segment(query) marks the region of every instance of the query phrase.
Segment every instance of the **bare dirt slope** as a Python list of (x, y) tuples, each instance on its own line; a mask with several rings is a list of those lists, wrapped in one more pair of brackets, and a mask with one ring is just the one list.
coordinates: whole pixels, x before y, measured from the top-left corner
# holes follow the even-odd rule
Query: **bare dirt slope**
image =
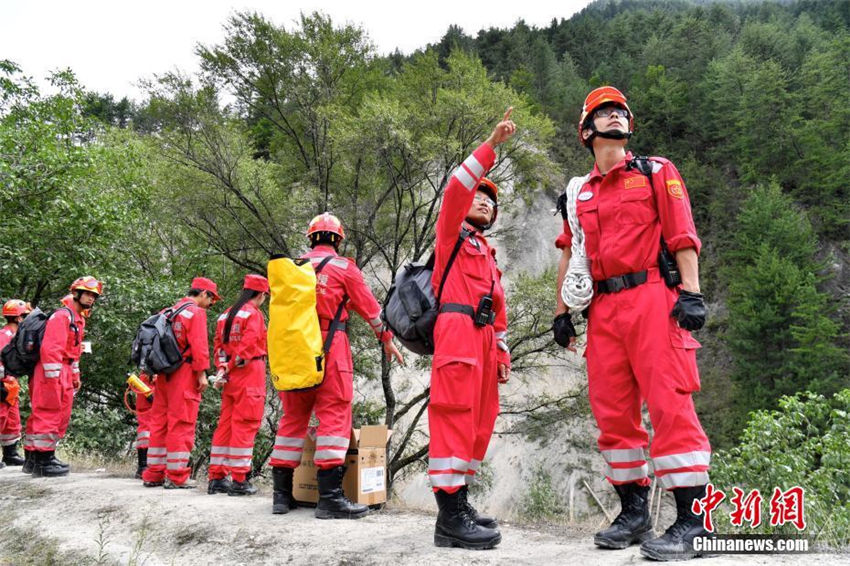
[[(143, 488), (139, 481), (96, 473), (74, 473), (63, 479), (32, 479), (17, 468), (0, 470), (0, 511), (7, 537), (0, 537), (0, 564), (143, 564), (147, 565), (270, 564), (554, 564), (611, 565), (645, 563), (635, 547), (625, 551), (607, 552), (594, 549), (590, 536), (566, 527), (533, 528), (503, 525), (503, 543), (495, 550), (478, 552), (435, 548), (432, 543), (433, 515), (399, 510), (380, 510), (359, 521), (320, 521), (313, 518), (312, 509), (301, 508), (283, 516), (272, 516), (269, 491), (250, 498), (206, 495), (204, 490), (168, 490)], [(815, 563), (825, 558), (811, 555), (802, 560), (800, 556), (728, 557), (699, 560), (700, 565)], [(50, 558), (26, 559), (27, 553), (36, 554), (39, 547), (51, 546)], [(833, 555), (826, 558), (831, 564), (838, 563), (842, 557)]]

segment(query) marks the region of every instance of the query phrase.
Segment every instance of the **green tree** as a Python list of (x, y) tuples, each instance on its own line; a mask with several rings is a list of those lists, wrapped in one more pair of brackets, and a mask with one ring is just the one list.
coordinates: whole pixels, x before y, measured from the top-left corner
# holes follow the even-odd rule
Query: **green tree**
[(729, 264), (727, 275), (730, 281), (728, 301), (729, 315), (727, 340), (735, 362), (733, 379), (737, 386), (736, 405), (741, 419), (751, 410), (773, 407), (778, 397), (806, 389), (830, 394), (847, 383), (848, 354), (840, 344), (842, 337), (840, 327), (832, 318), (835, 309), (829, 296), (817, 289), (814, 234), (808, 221), (779, 190), (778, 186), (773, 184), (754, 191), (739, 214), (733, 248), (728, 252)]

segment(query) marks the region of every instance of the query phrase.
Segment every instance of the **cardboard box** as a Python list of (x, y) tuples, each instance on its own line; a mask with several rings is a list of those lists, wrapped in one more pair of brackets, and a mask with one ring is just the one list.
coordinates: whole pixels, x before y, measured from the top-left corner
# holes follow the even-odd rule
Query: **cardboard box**
[[(352, 429), (349, 448), (346, 458), (346, 473), (343, 480), (343, 489), (345, 494), (351, 501), (368, 505), (376, 505), (385, 502), (387, 497), (386, 448), (391, 433), (385, 425), (371, 425), (356, 429)], [(316, 428), (310, 427), (303, 448), (301, 464), (295, 470), (293, 480), (293, 497), (299, 504), (315, 505), (318, 500), (317, 469), (313, 461), (316, 445)]]

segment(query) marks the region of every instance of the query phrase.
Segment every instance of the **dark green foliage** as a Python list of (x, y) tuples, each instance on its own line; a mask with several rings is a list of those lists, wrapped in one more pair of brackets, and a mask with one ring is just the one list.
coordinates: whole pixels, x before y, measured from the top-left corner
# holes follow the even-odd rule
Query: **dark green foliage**
[[(758, 488), (763, 498), (763, 518), (769, 517), (769, 500), (776, 486), (784, 491), (797, 485), (805, 489), (805, 516), (807, 520), (807, 533), (817, 536), (818, 540), (836, 548), (846, 547), (850, 541), (848, 530), (850, 523), (850, 447), (847, 440), (850, 435), (850, 390), (844, 389), (831, 398), (811, 393), (803, 393), (780, 399), (778, 411), (755, 411), (744, 429), (739, 446), (717, 454), (713, 461), (712, 482), (731, 498), (733, 485), (747, 492)], [(772, 527), (764, 523), (758, 532), (797, 532), (792, 526)], [(730, 532), (727, 508), (724, 513), (717, 512), (714, 516), (721, 521), (721, 532)]]

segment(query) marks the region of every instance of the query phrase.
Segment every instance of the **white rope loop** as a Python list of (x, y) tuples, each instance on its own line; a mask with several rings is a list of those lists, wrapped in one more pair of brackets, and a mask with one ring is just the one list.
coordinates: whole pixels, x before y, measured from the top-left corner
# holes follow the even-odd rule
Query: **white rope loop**
[(571, 256), (561, 290), (561, 297), (572, 312), (581, 312), (589, 306), (593, 297), (593, 282), (590, 271), (591, 263), (587, 255), (585, 247), (585, 235), (578, 219), (576, 207), (578, 193), (589, 178), (589, 174), (582, 177), (575, 177), (571, 179), (565, 191), (569, 226), (572, 233)]

